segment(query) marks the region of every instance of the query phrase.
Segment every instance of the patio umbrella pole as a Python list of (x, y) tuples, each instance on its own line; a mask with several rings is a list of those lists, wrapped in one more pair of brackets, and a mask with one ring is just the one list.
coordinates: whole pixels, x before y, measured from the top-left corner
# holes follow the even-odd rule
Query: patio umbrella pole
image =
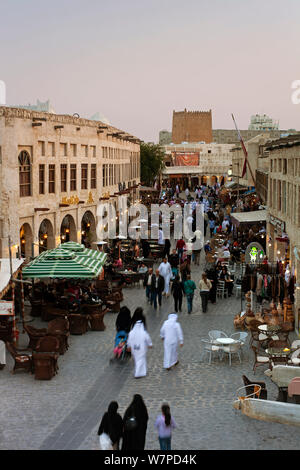
[(25, 332), (24, 326), (25, 322), (25, 312), (24, 295), (24, 288), (22, 280), (22, 271), (20, 272), (21, 288), (21, 315), (22, 317), (23, 335)]

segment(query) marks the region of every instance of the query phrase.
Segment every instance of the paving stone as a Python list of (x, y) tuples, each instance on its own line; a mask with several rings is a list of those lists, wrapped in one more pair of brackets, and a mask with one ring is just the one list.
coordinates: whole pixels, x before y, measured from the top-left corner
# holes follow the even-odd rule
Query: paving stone
[[(70, 348), (59, 360), (59, 373), (50, 381), (36, 381), (32, 375), (21, 372), (12, 375), (10, 371), (13, 365), (12, 359), (7, 354), (7, 365), (0, 373), (0, 418), (1, 422), (0, 437), (0, 449), (99, 449), (98, 428), (102, 416), (111, 401), (116, 400), (119, 404), (119, 412), (123, 415), (134, 394), (139, 393), (143, 396), (148, 409), (149, 419), (146, 443), (146, 448), (150, 450), (159, 448), (154, 422), (163, 402), (167, 401), (178, 427), (173, 433), (172, 448), (192, 450), (199, 449), (261, 449), (299, 449), (300, 428), (254, 420), (242, 415), (232, 406), (238, 388), (242, 386), (242, 374), (265, 381), (267, 385), (269, 399), (277, 399), (277, 388), (263, 373), (264, 368), (258, 368), (254, 377), (252, 370), (253, 362), (252, 352), (246, 344), (241, 365), (235, 356), (230, 367), (226, 356), (220, 362), (216, 357), (210, 366), (207, 357), (202, 357), (201, 338), (207, 337), (210, 329), (219, 329), (233, 334), (233, 317), (240, 309), (240, 299), (219, 299), (215, 305), (209, 304), (207, 313), (202, 315), (199, 289), (195, 296), (193, 313), (188, 316), (185, 298), (183, 304), (183, 312), (178, 314), (184, 336), (184, 346), (179, 352), (180, 365), (168, 372), (163, 369), (163, 344), (158, 333), (163, 322), (173, 310), (173, 298), (163, 299), (162, 308), (155, 311), (146, 301), (143, 287), (125, 288), (123, 305), (127, 305), (133, 311), (138, 306), (142, 306), (146, 315), (148, 330), (153, 342), (153, 349), (148, 351), (148, 376), (137, 381), (133, 376), (133, 364), (132, 359), (122, 365), (108, 363), (113, 354), (116, 314), (109, 313), (105, 317), (106, 330), (102, 332), (89, 332), (81, 336), (70, 336)], [(198, 284), (204, 265), (192, 268), (192, 277)], [(37, 327), (46, 325), (37, 318), (34, 323)], [(27, 338), (21, 334), (20, 344), (26, 344)]]

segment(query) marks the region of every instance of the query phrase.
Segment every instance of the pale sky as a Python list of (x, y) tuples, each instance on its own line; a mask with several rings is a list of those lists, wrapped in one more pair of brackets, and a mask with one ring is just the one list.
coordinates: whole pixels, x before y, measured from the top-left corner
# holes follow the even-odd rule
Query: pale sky
[(66, 114), (79, 113), (81, 117), (89, 117), (98, 111), (109, 119), (111, 124), (133, 134), (146, 141), (158, 141), (158, 134), (161, 129), (171, 130), (173, 110), (213, 110), (213, 128), (233, 128), (231, 113), (233, 113), (240, 128), (247, 129), (252, 114), (265, 113), (280, 121), (280, 128), (300, 128), (300, 105), (291, 104), (292, 82), (300, 79), (300, 0), (83, 0), (0, 0), (0, 79), (5, 81), (7, 89), (7, 104), (35, 104), (37, 99), (50, 100), (57, 113)]

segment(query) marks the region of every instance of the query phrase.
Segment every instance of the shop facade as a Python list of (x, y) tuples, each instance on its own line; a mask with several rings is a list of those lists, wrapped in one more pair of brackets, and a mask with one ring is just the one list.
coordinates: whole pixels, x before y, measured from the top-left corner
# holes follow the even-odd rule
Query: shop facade
[(267, 223), (267, 254), (270, 261), (274, 262), (281, 261), (285, 267), (285, 274), (287, 279), (291, 276), (295, 276), (294, 302), (295, 330), (299, 333), (299, 326), (300, 318), (299, 314), (300, 304), (300, 135), (296, 136), (292, 136), (274, 141), (265, 147), (265, 150), (269, 152), (268, 206), (269, 213)]
[(26, 258), (36, 256), (43, 250), (53, 248), (65, 241), (75, 241), (94, 248), (93, 243), (97, 238), (96, 230), (97, 222), (97, 206), (103, 200), (113, 202), (116, 206), (120, 191), (126, 190), (127, 196), (132, 202), (138, 198), (138, 185), (140, 181), (140, 142), (136, 137), (100, 122), (64, 115), (59, 115), (0, 106), (0, 256), (9, 257), (8, 241), (10, 236), (13, 257), (20, 255)]

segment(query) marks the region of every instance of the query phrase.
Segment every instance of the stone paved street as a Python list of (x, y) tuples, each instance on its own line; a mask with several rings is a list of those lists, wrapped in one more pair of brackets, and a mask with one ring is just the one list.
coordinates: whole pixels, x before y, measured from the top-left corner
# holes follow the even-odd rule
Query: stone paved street
[[(231, 298), (217, 301), (215, 305), (210, 304), (206, 314), (201, 313), (199, 289), (195, 297), (193, 315), (187, 315), (185, 298), (183, 313), (179, 314), (185, 340), (184, 346), (180, 351), (180, 363), (175, 369), (168, 372), (163, 369), (163, 345), (158, 333), (162, 322), (173, 309), (173, 299), (164, 299), (162, 309), (156, 313), (146, 302), (143, 287), (125, 288), (123, 305), (128, 305), (132, 311), (138, 306), (142, 306), (146, 312), (148, 330), (153, 342), (153, 349), (148, 352), (148, 377), (137, 380), (133, 378), (133, 365), (131, 361), (122, 365), (109, 363), (113, 350), (115, 314), (107, 314), (105, 318), (106, 332), (89, 332), (82, 336), (71, 336), (67, 353), (59, 358), (59, 373), (50, 381), (36, 381), (33, 376), (22, 372), (11, 375), (12, 359), (7, 354), (7, 364), (0, 374), (1, 405), (0, 410), (0, 449), (99, 449), (97, 431), (101, 418), (111, 400), (118, 400), (119, 410), (122, 415), (135, 393), (140, 393), (144, 398), (150, 417), (147, 434), (146, 449), (159, 449), (157, 437), (153, 425), (163, 401), (168, 402), (178, 427), (173, 434), (172, 449), (299, 449), (300, 428), (254, 420), (242, 415), (231, 407), (237, 390), (242, 384), (241, 374), (266, 381), (269, 399), (276, 399), (277, 388), (263, 373), (264, 368), (258, 368), (254, 377), (252, 372), (253, 354), (246, 346), (241, 365), (235, 356), (230, 368), (227, 357), (220, 362), (216, 358), (210, 366), (206, 358), (202, 359), (200, 338), (206, 337), (210, 329), (221, 329), (228, 333), (233, 333), (233, 317), (240, 307), (240, 299)], [(202, 269), (193, 267), (192, 277), (198, 283)]]

